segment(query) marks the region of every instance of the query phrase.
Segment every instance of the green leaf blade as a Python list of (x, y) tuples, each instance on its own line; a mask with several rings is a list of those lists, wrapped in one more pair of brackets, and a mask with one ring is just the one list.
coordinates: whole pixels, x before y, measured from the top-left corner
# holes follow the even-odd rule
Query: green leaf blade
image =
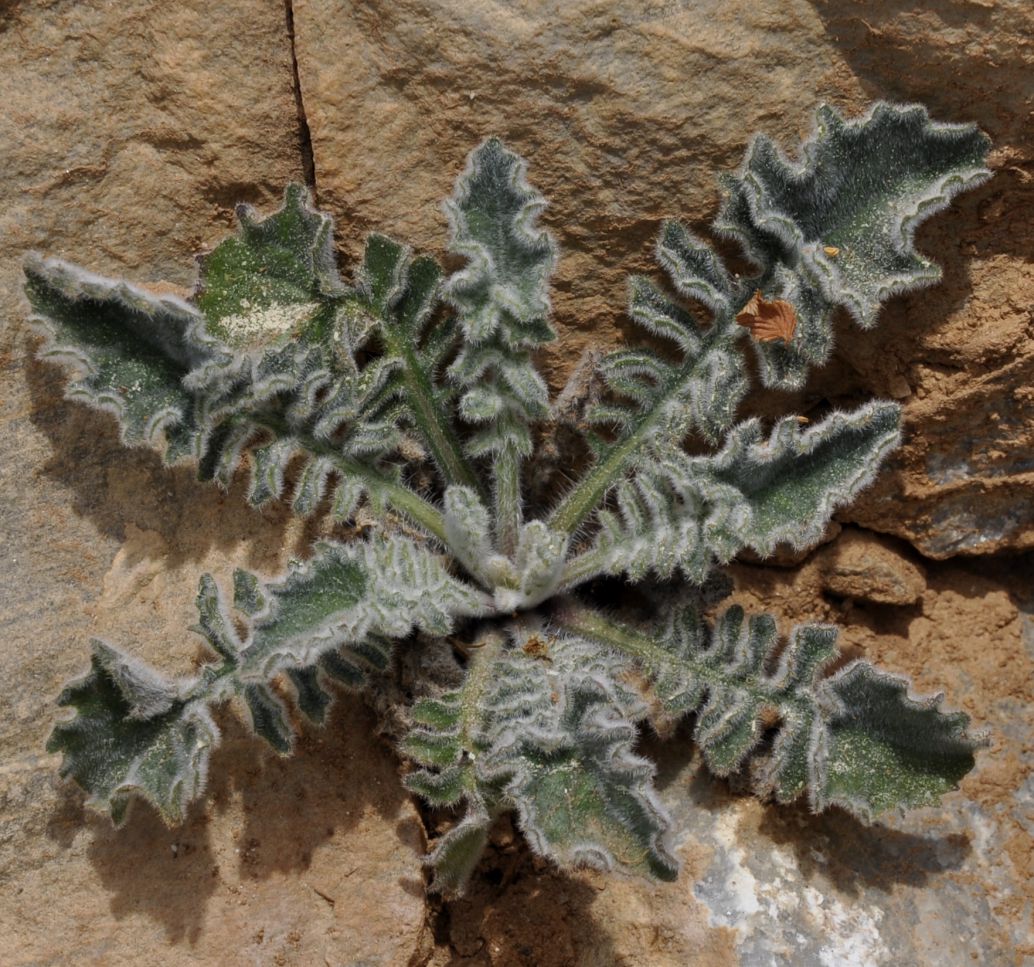
[(880, 303), (890, 296), (932, 283), (940, 277), (940, 268), (913, 249), (915, 228), (961, 192), (980, 184), (991, 175), (985, 164), (990, 141), (974, 125), (935, 124), (922, 106), (879, 103), (858, 120), (847, 121), (827, 105), (819, 109), (814, 134), (805, 144), (801, 163), (790, 162), (769, 139), (760, 136), (753, 142), (740, 172), (729, 184), (731, 195), (716, 224), (720, 229), (743, 238), (763, 265), (773, 257), (810, 277), (831, 303), (846, 306), (865, 329), (874, 325)]
[(332, 702), (332, 697), (326, 690), (321, 681), (321, 669), (319, 665), (304, 668), (288, 669), (287, 675), (295, 689), (297, 706), (309, 721), (319, 725), (324, 724), (327, 712)]
[(780, 543), (785, 542), (799, 549), (817, 542), (836, 508), (850, 501), (874, 479), (882, 461), (900, 442), (900, 407), (893, 403), (873, 402), (851, 413), (834, 413), (821, 422), (802, 431), (795, 418), (784, 419), (776, 425), (767, 441), (760, 441), (758, 425), (752, 421), (740, 425), (717, 456), (700, 461), (707, 482), (736, 489), (750, 513), (746, 522), (736, 525), (735, 551), (746, 545), (765, 557)]
[(133, 795), (145, 799), (155, 807), (167, 824), (183, 822), (188, 805), (202, 794), (206, 782), (210, 753), (219, 742), (219, 732), (204, 703), (180, 697), (186, 690), (186, 684), (169, 681), (100, 642), (95, 642), (90, 675), (66, 688), (57, 703), (76, 709), (77, 718), (56, 725), (47, 743), (47, 751), (64, 753), (61, 775), (73, 778), (90, 796), (90, 803), (99, 808), (108, 808), (117, 826), (125, 820), (128, 803)]
[(824, 683), (825, 690), (836, 699), (837, 711), (830, 717), (815, 769), (813, 804), (816, 810), (837, 803), (865, 820), (893, 808), (913, 808), (936, 804), (944, 794), (957, 788), (962, 778), (975, 767), (974, 751), (987, 745), (986, 736), (969, 732), (969, 717), (961, 712), (947, 713), (941, 710), (942, 695), (916, 699), (909, 694), (907, 679), (880, 672), (865, 662), (855, 662)]
[[(422, 723), (407, 738), (401, 748), (426, 768), (409, 776), (409, 786), (435, 802), (466, 800), (472, 836), (484, 824), (481, 818), (507, 806), (516, 809), (520, 826), (534, 849), (564, 867), (618, 868), (667, 880), (674, 878), (678, 864), (668, 845), (669, 820), (652, 787), (654, 766), (634, 753), (635, 723), (644, 712), (637, 694), (621, 681), (626, 663), (607, 650), (567, 636), (531, 639), (519, 633), (511, 644), (478, 655), (462, 691), (435, 701), (417, 703), (413, 718)], [(467, 856), (466, 876), (477, 857)], [(458, 889), (456, 878), (446, 877), (452, 890)]]
[(550, 234), (536, 225), (545, 200), (527, 183), (525, 161), (492, 137), (472, 152), (445, 209), (450, 225), (450, 250), (468, 259), (467, 266), (447, 279), (443, 295), (455, 307), (464, 340), (448, 374), (461, 389), (460, 413), (475, 429), (466, 447), (471, 456), (494, 456), (493, 489), (500, 551), (513, 553), (522, 520), (521, 463), (532, 451), (531, 425), (548, 417), (548, 389), (532, 360), (531, 352), (556, 337), (548, 320), (550, 309), (548, 283), (556, 261), (556, 246)]
[(490, 138), (472, 153), (453, 197), (444, 204), (452, 231), (451, 250), (468, 258), (469, 266), (449, 279), (446, 295), (457, 308), (470, 342), (477, 344), (497, 335), (506, 346), (516, 349), (554, 338), (546, 320), (549, 313), (548, 280), (556, 261), (556, 247), (550, 235), (536, 226), (537, 217), (546, 201), (527, 184), (524, 160), (506, 148), (498, 138)]
[(449, 896), (456, 896), (462, 894), (487, 845), (492, 818), (484, 811), (473, 810), (438, 840), (434, 848), (424, 862), (435, 871), (430, 890)]
[[(730, 775), (752, 757), (750, 777), (756, 793), (787, 804), (806, 793), (813, 812), (840, 805), (866, 823), (885, 811), (934, 804), (974, 767), (974, 752), (988, 743), (984, 734), (971, 732), (966, 714), (941, 710), (942, 696), (912, 697), (907, 679), (882, 672), (865, 661), (855, 661), (827, 679), (822, 675), (838, 655), (835, 627), (805, 624), (792, 630), (787, 648), (781, 650), (774, 620), (760, 615), (744, 625), (740, 608), (729, 608), (708, 632), (693, 608), (672, 612), (653, 635), (627, 628), (586, 609), (572, 608), (560, 615), (559, 625), (634, 657), (655, 687), (665, 713), (677, 717), (697, 712), (695, 738), (709, 767), (720, 776)], [(767, 733), (773, 740), (766, 751), (762, 742)]]
[(41, 352), (42, 357), (73, 361), (85, 373), (68, 387), (67, 395), (118, 416), (122, 441), (129, 446), (160, 446), (164, 435), (192, 422), (192, 398), (181, 382), (191, 368), (219, 355), (220, 350), (204, 332), (201, 317), (190, 305), (173, 296), (154, 296), (124, 282), (98, 277), (67, 262), (30, 255), (25, 262), (26, 293), (34, 312), (34, 319), (47, 337)]
[(729, 434), (723, 449), (713, 456), (690, 457), (673, 455), (639, 471), (614, 489), (615, 513), (604, 511), (597, 516), (601, 526), (591, 547), (567, 563), (560, 586), (572, 587), (600, 574), (625, 574), (638, 581), (651, 571), (666, 579), (678, 568), (694, 583), (702, 583), (715, 564), (724, 564), (746, 547), (768, 557), (782, 541), (798, 549), (817, 543), (836, 509), (849, 501), (873, 481), (883, 460), (900, 442), (900, 408), (895, 404), (876, 401), (849, 413), (835, 413), (803, 432), (794, 417), (778, 422), (767, 440), (762, 439), (760, 422), (754, 418), (737, 425)]
[(605, 766), (599, 760), (587, 762), (574, 750), (560, 750), (539, 757), (527, 751), (529, 769), (520, 786), (508, 789), (516, 804), (522, 828), (537, 853), (551, 857), (565, 868), (621, 869), (669, 882), (677, 878), (678, 862), (659, 841), (669, 822), (658, 800), (645, 797), (638, 787), (653, 777), (653, 767), (644, 761), (627, 756), (618, 763)]
[(435, 260), (427, 257), (412, 258), (408, 248), (376, 232), (368, 237), (359, 282), (360, 291), (376, 316), (388, 356), (398, 361), (391, 377), (391, 394), (408, 402), (407, 422), (416, 429), (448, 483), (478, 487), (477, 477), (463, 455), (463, 449), (452, 418), (452, 390), (439, 384), (440, 369), (455, 340), (455, 326), (451, 319), (436, 323), (437, 332), (427, 332), (441, 289), (442, 270)]
[(282, 206), (267, 218), (259, 218), (253, 209), (244, 205), (237, 207), (239, 234), (225, 240), (200, 259), (200, 272), (195, 298), (212, 331), (233, 346), (249, 347), (305, 332), (326, 299), (341, 297), (347, 292), (338, 275), (333, 244), (333, 222), (330, 216), (314, 209), (305, 186), (294, 184), (287, 186)]
[(289, 755), (293, 750), (294, 742), (294, 731), (289, 721), (286, 706), (267, 685), (248, 683), (243, 686), (242, 693), (250, 714), (253, 732), (262, 738), (278, 753), (283, 756)]
[[(283, 580), (265, 585), (266, 609), (253, 617), (251, 633), (240, 654), (240, 675), (244, 681), (264, 682), (280, 669), (312, 666), (325, 654), (339, 648), (355, 651), (376, 638), (400, 639), (416, 628), (436, 634), (448, 634), (456, 617), (481, 614), (490, 609), (490, 600), (479, 591), (450, 576), (440, 560), (425, 547), (409, 539), (398, 537), (374, 542), (343, 544), (328, 542), (318, 545), (315, 556), (303, 565), (294, 565)], [(371, 645), (368, 653), (355, 653), (351, 657), (365, 665), (380, 654), (380, 648)]]

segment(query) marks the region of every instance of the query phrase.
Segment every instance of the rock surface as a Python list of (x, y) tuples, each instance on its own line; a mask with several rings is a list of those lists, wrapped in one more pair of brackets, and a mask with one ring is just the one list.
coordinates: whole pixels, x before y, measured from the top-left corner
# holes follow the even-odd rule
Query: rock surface
[(354, 259), (366, 231), (375, 228), (441, 254), (446, 225), (439, 208), (471, 147), (490, 133), (503, 137), (528, 158), (530, 179), (552, 203), (542, 219), (557, 234), (562, 253), (554, 299), (560, 339), (543, 359), (553, 387), (560, 387), (586, 346), (612, 348), (625, 337), (626, 274), (658, 271), (650, 260), (661, 218), (675, 215), (703, 233), (718, 208), (716, 174), (738, 165), (751, 134), (762, 130), (790, 149), (810, 130), (814, 109), (824, 101), (854, 115), (878, 99), (923, 102), (937, 120), (977, 122), (993, 139), (995, 178), (920, 230), (919, 246), (944, 266), (944, 283), (887, 305), (878, 332), (864, 333), (841, 318), (837, 354), (801, 399), (774, 398), (762, 412), (806, 411), (823, 401), (848, 406), (877, 394), (904, 401), (908, 441), (878, 485), (843, 518), (904, 538), (932, 558), (1034, 547), (1034, 259), (1034, 229), (1028, 214), (1034, 204), (1034, 150), (1025, 95), (1034, 63), (1034, 8), (1024, 0), (938, 0), (915, 9), (884, 0), (857, 9), (840, 3), (781, 0), (602, 2), (396, 0), (342, 6), (330, 0), (295, 0), (299, 77), (311, 132), (320, 200), (338, 215), (341, 245)]
[(21, 287), (20, 252), (33, 247), (143, 282), (161, 279), (183, 286), (192, 282), (192, 253), (225, 235), (235, 201), (273, 204), (285, 182), (303, 173), (284, 9), (280, 2), (176, 5), (28, 2), (1, 5), (0, 68), (6, 104), (0, 122), (1, 333), (0, 344), (0, 533), (4, 534), (0, 589), (0, 678), (0, 961), (7, 965), (75, 963), (102, 965), (307, 965), (329, 963), (405, 964), (427, 941), (422, 867), (423, 831), (411, 801), (400, 792), (394, 758), (372, 738), (369, 716), (343, 702), (326, 732), (306, 738), (293, 762), (279, 762), (224, 716), (225, 742), (215, 758), (209, 803), (178, 830), (167, 830), (150, 810), (136, 807), (123, 831), (84, 809), (81, 795), (57, 779), (59, 757), (43, 754), (44, 741), (59, 712), (53, 702), (64, 681), (85, 671), (90, 635), (102, 636), (171, 670), (186, 672), (198, 654), (192, 601), (200, 572), (226, 575), (235, 562), (275, 572), (290, 553), (305, 553), (310, 537), (284, 514), (248, 511), (239, 491), (228, 495), (195, 483), (192, 470), (165, 471), (154, 454), (121, 448), (111, 419), (61, 401), (64, 378), (56, 368), (33, 363)]
[(912, 605), (918, 602), (926, 588), (925, 576), (921, 567), (906, 557), (891, 542), (872, 533), (852, 529), (843, 531), (834, 543), (825, 547), (814, 556), (812, 566), (817, 573), (823, 590), (837, 596), (854, 600), (879, 604)]
[[(85, 668), (87, 638), (101, 634), (170, 669), (186, 669), (198, 654), (189, 626), (197, 574), (242, 564), (269, 573), (308, 549), (314, 533), (280, 511), (248, 511), (238, 490), (222, 495), (143, 452), (122, 450), (110, 420), (61, 401), (61, 373), (32, 362), (19, 286), (21, 251), (34, 247), (112, 274), (189, 286), (192, 254), (225, 234), (236, 201), (272, 207), (286, 182), (306, 176), (308, 161), (296, 112), (287, 19), (280, 0), (216, 5), (0, 0), (0, 77), (3, 83), (0, 296), (0, 529), (5, 536), (0, 585), (0, 673), (0, 930), (4, 963), (144, 964), (629, 965), (839, 964), (1004, 965), (1032, 960), (1034, 627), (1030, 556), (965, 565), (933, 562), (923, 568), (853, 525), (902, 537), (932, 559), (1034, 547), (1034, 342), (1032, 338), (1032, 132), (1027, 114), (1034, 14), (1023, 0), (937, 0), (914, 9), (883, 0), (859, 8), (817, 0), (611, 2), (376, 0), (365, 5), (293, 0), (296, 51), (320, 200), (338, 219), (341, 247), (354, 259), (366, 231), (377, 227), (440, 255), (446, 222), (437, 207), (474, 143), (499, 133), (529, 158), (531, 179), (554, 202), (544, 217), (563, 247), (554, 303), (560, 339), (542, 361), (557, 388), (588, 346), (610, 348), (625, 339), (625, 274), (646, 271), (660, 218), (675, 214), (703, 233), (718, 206), (715, 174), (736, 164), (755, 129), (794, 145), (822, 100), (853, 114), (876, 98), (924, 101), (937, 119), (977, 121), (995, 140), (994, 180), (922, 229), (919, 245), (946, 268), (941, 286), (890, 303), (875, 334), (839, 322), (839, 351), (804, 397), (763, 399), (762, 414), (891, 396), (905, 403), (908, 437), (890, 472), (847, 514), (839, 540), (792, 568), (736, 565), (736, 599), (750, 609), (843, 625), (846, 649), (913, 676), (920, 693), (944, 689), (994, 737), (980, 767), (943, 806), (865, 830), (842, 815), (766, 808), (701, 773), (687, 737), (658, 748), (664, 797), (683, 828), (681, 881), (664, 887), (593, 874), (554, 875), (510, 837), (497, 838), (464, 901), (429, 906), (423, 894), (423, 828), (364, 712), (342, 702), (326, 732), (306, 736), (296, 759), (281, 763), (244, 735), (227, 713), (208, 806), (172, 832), (141, 807), (118, 835), (55, 776), (57, 758), (41, 752), (61, 685)], [(880, 566), (858, 574), (845, 566), (863, 545)]]

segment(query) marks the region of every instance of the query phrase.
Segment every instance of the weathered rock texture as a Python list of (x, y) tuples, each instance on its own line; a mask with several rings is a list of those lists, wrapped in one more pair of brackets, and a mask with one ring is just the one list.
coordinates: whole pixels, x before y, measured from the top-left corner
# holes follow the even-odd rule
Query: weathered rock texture
[(0, 571), (0, 749), (0, 933), (4, 963), (246, 964), (631, 965), (835, 964), (1008, 965), (1031, 958), (1034, 630), (1030, 559), (921, 565), (904, 543), (876, 539), (850, 523), (904, 538), (929, 558), (1034, 547), (1034, 342), (1031, 338), (1033, 149), (1029, 110), (1034, 14), (1024, 0), (943, 0), (909, 7), (895, 2), (600, 0), (294, 2), (296, 51), (321, 203), (337, 216), (342, 249), (352, 258), (373, 227), (440, 254), (447, 226), (438, 206), (474, 143), (495, 132), (529, 158), (532, 180), (554, 202), (545, 217), (563, 247), (555, 302), (560, 341), (543, 359), (554, 387), (561, 385), (585, 347), (614, 347), (625, 337), (625, 274), (653, 270), (650, 253), (660, 218), (674, 214), (704, 233), (718, 206), (715, 172), (735, 166), (755, 129), (795, 145), (821, 100), (855, 113), (876, 98), (923, 101), (937, 119), (977, 121), (995, 140), (995, 179), (923, 229), (919, 244), (946, 267), (943, 285), (890, 304), (876, 333), (862, 334), (841, 320), (838, 354), (804, 397), (761, 400), (763, 414), (890, 395), (905, 402), (909, 436), (891, 471), (845, 517), (842, 537), (791, 569), (738, 565), (737, 600), (794, 620), (837, 621), (851, 652), (914, 675), (920, 692), (942, 689), (994, 734), (979, 770), (943, 806), (865, 830), (842, 815), (767, 808), (702, 775), (687, 738), (660, 748), (664, 797), (684, 828), (682, 880), (668, 887), (594, 875), (558, 876), (541, 867), (502, 829), (464, 901), (435, 906), (438, 946), (432, 950), (418, 857), (424, 834), (364, 711), (342, 703), (326, 732), (306, 737), (295, 760), (279, 763), (225, 717), (226, 742), (214, 765), (211, 803), (174, 832), (139, 808), (121, 834), (83, 811), (81, 797), (54, 777), (58, 760), (41, 752), (62, 683), (85, 668), (87, 637), (101, 634), (170, 669), (185, 669), (198, 653), (188, 627), (197, 575), (242, 564), (269, 572), (308, 549), (314, 529), (196, 483), (189, 470), (166, 471), (152, 454), (121, 449), (111, 420), (60, 401), (61, 374), (32, 362), (19, 290), (19, 254), (30, 246), (140, 281), (192, 282), (190, 255), (227, 231), (234, 202), (272, 206), (284, 183), (309, 171), (296, 111), (288, 20), (280, 1), (164, 4), (0, 0), (1, 169), (0, 493), (5, 566)]
[(921, 566), (907, 557), (888, 540), (868, 532), (851, 529), (843, 531), (836, 541), (815, 554), (811, 567), (817, 575), (823, 591), (841, 597), (868, 603), (903, 605), (912, 605), (918, 603), (926, 588), (925, 576)]
[(529, 159), (531, 181), (552, 201), (544, 217), (562, 248), (555, 303), (561, 338), (545, 359), (552, 383), (559, 387), (586, 346), (616, 346), (625, 333), (625, 274), (656, 271), (650, 257), (661, 218), (675, 215), (704, 232), (719, 205), (715, 174), (738, 164), (751, 134), (762, 129), (792, 149), (810, 128), (815, 107), (824, 101), (855, 114), (877, 99), (924, 102), (936, 119), (976, 122), (993, 138), (995, 178), (921, 231), (920, 246), (945, 266), (942, 285), (890, 304), (877, 333), (861, 333), (842, 318), (839, 351), (802, 400), (772, 399), (769, 412), (878, 395), (902, 399), (909, 439), (881, 483), (844, 518), (908, 539), (929, 557), (1034, 547), (1034, 273), (1033, 253), (1034, 152), (1028, 111), (1034, 56), (1034, 12), (1026, 0), (944, 0), (915, 7), (887, 1), (861, 5), (783, 0), (600, 2), (398, 0), (343, 4), (330, 0), (296, 0), (295, 13), (300, 80), (311, 131), (321, 201), (340, 216), (341, 243), (354, 257), (367, 230), (376, 227), (440, 254), (445, 236), (445, 217), (437, 210), (469, 150), (486, 135), (499, 134)]
[(126, 828), (117, 834), (106, 819), (85, 814), (80, 795), (56, 779), (59, 757), (43, 754), (44, 741), (59, 712), (53, 702), (64, 681), (85, 671), (90, 635), (103, 636), (171, 670), (187, 672), (198, 653), (196, 636), (188, 633), (198, 575), (206, 569), (225, 576), (235, 562), (274, 572), (310, 542), (304, 527), (283, 514), (249, 512), (240, 493), (225, 495), (196, 483), (190, 470), (167, 471), (154, 454), (122, 449), (112, 420), (61, 401), (64, 379), (56, 368), (33, 363), (21, 287), (20, 253), (31, 246), (131, 279), (191, 283), (193, 252), (225, 235), (236, 200), (271, 204), (287, 181), (302, 176), (289, 44), (282, 3), (28, 3), (0, 4), (0, 74), (5, 109), (0, 116), (0, 309), (0, 494), (3, 566), (0, 570), (0, 761), (0, 960), (5, 964), (313, 964), (334, 963), (405, 964), (424, 941), (423, 833), (411, 801), (400, 792), (394, 760), (372, 737), (369, 716), (343, 703), (327, 732), (304, 741), (296, 761), (280, 763), (225, 716), (226, 741), (213, 766), (212, 802), (179, 830), (167, 830), (146, 808), (135, 809)]

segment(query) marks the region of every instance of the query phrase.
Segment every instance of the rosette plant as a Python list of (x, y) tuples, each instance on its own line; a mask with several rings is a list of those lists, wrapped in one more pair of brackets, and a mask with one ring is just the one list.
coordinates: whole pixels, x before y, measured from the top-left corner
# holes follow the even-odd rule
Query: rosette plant
[[(986, 138), (973, 126), (933, 123), (922, 107), (879, 104), (854, 121), (824, 106), (796, 161), (757, 135), (737, 172), (726, 177), (715, 233), (737, 240), (755, 270), (748, 278), (732, 274), (712, 247), (674, 220), (663, 223), (655, 254), (670, 282), (631, 278), (629, 314), (657, 348), (629, 347), (595, 359), (586, 392), (553, 405), (534, 353), (554, 337), (548, 292), (558, 247), (537, 220), (546, 202), (527, 182), (525, 162), (494, 137), (473, 150), (445, 208), (461, 269), (447, 276), (435, 260), (374, 233), (350, 283), (338, 271), (331, 216), (315, 210), (304, 187), (289, 186), (281, 208), (265, 218), (240, 205), (238, 232), (203, 257), (191, 300), (153, 293), (38, 255), (26, 261), (27, 295), (45, 337), (41, 354), (74, 365), (68, 396), (115, 414), (125, 445), (158, 447), (168, 464), (193, 461), (201, 478), (223, 485), (245, 472), (252, 504), (286, 499), (298, 514), (365, 520), (362, 537), (316, 544), (309, 558), (272, 581), (238, 569), (223, 587), (207, 574), (200, 583), (197, 626), (211, 654), (194, 675), (170, 679), (111, 644), (94, 641), (91, 670), (59, 696), (75, 714), (56, 725), (47, 748), (64, 755), (62, 769), (120, 824), (133, 797), (147, 800), (172, 824), (203, 794), (211, 753), (221, 738), (211, 708), (232, 700), (275, 752), (289, 755), (300, 719), (321, 723), (340, 689), (382, 697), (406, 726), (398, 751), (412, 765), (405, 784), (433, 806), (455, 810), (456, 821), (431, 849), (435, 889), (462, 891), (497, 816), (512, 811), (532, 850), (562, 866), (616, 867), (669, 880), (677, 874), (670, 820), (653, 786), (654, 768), (636, 749), (640, 729), (692, 718), (694, 739), (712, 773), (746, 775), (757, 794), (783, 804), (805, 797), (814, 811), (837, 805), (865, 820), (888, 809), (931, 804), (970, 770), (983, 737), (936, 697), (915, 698), (907, 680), (859, 660), (839, 664), (835, 627), (806, 623), (781, 642), (773, 617), (722, 606), (721, 566), (745, 550), (764, 557), (784, 543), (801, 550), (817, 542), (834, 512), (870, 483), (899, 440), (899, 407), (880, 400), (812, 423), (737, 417), (751, 382), (744, 351), (757, 354), (756, 376), (765, 387), (798, 388), (830, 356), (837, 306), (871, 329), (884, 299), (936, 281), (940, 270), (913, 248), (915, 225), (988, 176)], [(635, 584), (651, 607), (624, 607), (621, 588)], [(554, 473), (558, 450), (565, 467), (585, 466), (574, 482)], [(428, 675), (397, 687), (402, 664)]]

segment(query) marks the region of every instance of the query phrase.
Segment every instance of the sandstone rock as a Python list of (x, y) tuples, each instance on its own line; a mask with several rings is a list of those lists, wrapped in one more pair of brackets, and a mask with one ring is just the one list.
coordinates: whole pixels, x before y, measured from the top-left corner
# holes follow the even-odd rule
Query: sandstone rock
[(941, 0), (914, 9), (886, 0), (860, 7), (801, 0), (613, 3), (531, 0), (503, 5), (485, 0), (380, 0), (344, 8), (328, 0), (295, 0), (299, 76), (311, 130), (321, 201), (338, 215), (342, 246), (355, 258), (365, 232), (376, 227), (440, 255), (446, 226), (438, 207), (470, 149), (487, 134), (499, 134), (528, 158), (531, 180), (552, 202), (543, 219), (558, 236), (562, 253), (554, 298), (560, 339), (543, 359), (554, 390), (560, 387), (586, 346), (609, 348), (622, 342), (626, 331), (626, 273), (656, 273), (651, 250), (662, 217), (676, 216), (703, 232), (718, 207), (716, 174), (738, 164), (752, 132), (763, 130), (789, 148), (810, 130), (814, 108), (825, 100), (852, 114), (877, 99), (924, 102), (936, 119), (977, 122), (994, 139), (996, 178), (920, 231), (919, 245), (945, 267), (942, 285), (890, 302), (876, 332), (861, 332), (845, 318), (838, 323), (839, 351), (804, 397), (793, 401), (781, 393), (755, 403), (767, 416), (825, 401), (848, 407), (874, 395), (906, 399), (908, 442), (877, 487), (843, 518), (909, 540), (931, 558), (1034, 547), (1034, 397), (1027, 390), (1034, 376), (1032, 231), (1028, 213), (1034, 200), (1032, 139), (1025, 96), (1033, 60), (1034, 9), (1023, 0), (970, 3)]
[(126, 827), (115, 831), (107, 818), (85, 813), (80, 793), (56, 780), (57, 757), (33, 754), (8, 762), (0, 779), (0, 827), (4, 832), (1, 916), (5, 964), (78, 963), (116, 967), (146, 964), (191, 965), (298, 965), (357, 962), (384, 967), (406, 964), (426, 941), (422, 874), (423, 830), (410, 802), (400, 788), (392, 755), (371, 743), (372, 718), (345, 699), (322, 732), (305, 737), (291, 760), (278, 760), (230, 720), (224, 721), (224, 742), (213, 761), (213, 779), (207, 799), (182, 827), (169, 830), (152, 811), (136, 803)]
[(2, 293), (5, 320), (17, 320), (19, 254), (29, 248), (79, 261), (102, 273), (121, 273), (142, 282), (161, 279), (188, 285), (194, 280), (193, 254), (225, 234), (236, 202), (275, 203), (286, 182), (303, 174), (283, 4), (274, 0), (213, 6), (197, 2), (158, 6), (138, 0), (120, 4), (117, 12), (105, 3), (57, 3), (29, 0), (5, 6), (0, 47), (5, 110), (0, 118), (0, 150), (4, 163), (4, 205), (0, 213), (0, 234), (5, 244)]
[[(255, 512), (143, 452), (120, 448), (111, 421), (62, 402), (56, 370), (27, 361), (17, 254), (34, 247), (138, 280), (190, 285), (192, 252), (224, 235), (237, 200), (272, 207), (286, 181), (304, 176), (282, 4), (110, 4), (24, 1), (4, 5), (0, 51), (6, 110), (0, 120), (2, 263), (0, 522), (5, 537), (0, 592), (5, 690), (0, 701), (0, 924), (5, 962), (127, 964), (508, 964), (827, 963), (1008, 964), (1034, 956), (1029, 937), (1032, 784), (1025, 752), (1034, 733), (1034, 620), (1017, 612), (1025, 577), (1005, 567), (991, 580), (961, 566), (932, 564), (919, 609), (855, 609), (842, 637), (848, 651), (912, 674), (921, 694), (943, 688), (995, 736), (978, 769), (944, 806), (865, 830), (836, 813), (817, 818), (732, 797), (727, 785), (701, 776), (687, 739), (661, 755), (663, 796), (683, 829), (684, 878), (671, 887), (585, 874), (564, 878), (526, 860), (512, 868), (488, 860), (468, 899), (449, 907), (439, 924), (449, 942), (430, 952), (416, 811), (399, 790), (390, 756), (369, 740), (369, 717), (342, 702), (327, 732), (306, 736), (296, 759), (281, 764), (226, 718), (208, 806), (172, 832), (141, 808), (119, 834), (54, 777), (57, 759), (41, 752), (61, 683), (84, 668), (87, 637), (98, 633), (178, 671), (197, 655), (188, 624), (197, 573), (242, 564), (272, 572), (314, 536), (281, 510)], [(879, 0), (863, 12), (831, 2), (515, 2), (408, 0), (350, 5), (294, 0), (301, 80), (314, 141), (320, 201), (338, 217), (342, 245), (354, 258), (366, 230), (380, 228), (441, 255), (446, 223), (437, 208), (472, 145), (498, 132), (529, 158), (532, 180), (554, 201), (545, 218), (564, 248), (555, 301), (560, 340), (543, 361), (556, 389), (587, 346), (613, 348), (625, 339), (625, 273), (654, 270), (649, 256), (660, 218), (675, 214), (703, 232), (718, 206), (714, 173), (736, 164), (755, 129), (794, 145), (822, 99), (854, 113), (876, 98), (924, 101), (938, 119), (978, 121), (996, 142), (996, 179), (923, 229), (919, 245), (946, 267), (943, 285), (890, 304), (875, 335), (840, 321), (838, 353), (806, 397), (762, 399), (760, 413), (854, 403), (875, 393), (905, 400), (909, 439), (890, 472), (845, 519), (910, 540), (929, 557), (1033, 547), (1030, 220), (1031, 131), (1025, 102), (1034, 14), (1022, 0), (936, 0), (917, 9)], [(737, 602), (793, 621), (842, 619), (844, 610), (821, 596), (815, 569), (735, 566)]]
[(197, 483), (192, 469), (165, 470), (154, 453), (123, 449), (111, 418), (62, 401), (64, 378), (55, 367), (33, 362), (21, 294), (20, 252), (35, 248), (143, 282), (165, 279), (179, 287), (191, 284), (194, 251), (226, 234), (235, 201), (273, 205), (285, 182), (303, 173), (283, 3), (61, 3), (26, 1), (1, 5), (0, 64), (5, 109), (0, 119), (0, 230), (5, 257), (0, 263), (0, 494), (2, 652), (0, 656), (0, 959), (4, 964), (223, 965), (351, 963), (404, 965), (424, 944), (423, 833), (412, 803), (400, 790), (393, 757), (372, 738), (372, 721), (360, 708), (342, 702), (326, 732), (305, 737), (294, 760), (279, 762), (224, 715), (225, 742), (214, 760), (209, 802), (178, 829), (167, 830), (147, 808), (135, 808), (123, 831), (83, 808), (82, 796), (56, 778), (60, 757), (43, 754), (44, 741), (60, 711), (53, 702), (63, 683), (86, 670), (90, 635), (102, 636), (175, 672), (187, 672), (198, 653), (192, 599), (202, 570), (225, 576), (235, 563), (274, 572), (289, 554), (305, 554), (312, 537), (283, 511), (249, 511), (238, 487), (228, 495)]
[(824, 590), (841, 597), (880, 604), (911, 605), (919, 600), (925, 589), (925, 578), (921, 568), (906, 558), (887, 540), (867, 532), (850, 529), (844, 531), (835, 542), (818, 552), (812, 562)]

